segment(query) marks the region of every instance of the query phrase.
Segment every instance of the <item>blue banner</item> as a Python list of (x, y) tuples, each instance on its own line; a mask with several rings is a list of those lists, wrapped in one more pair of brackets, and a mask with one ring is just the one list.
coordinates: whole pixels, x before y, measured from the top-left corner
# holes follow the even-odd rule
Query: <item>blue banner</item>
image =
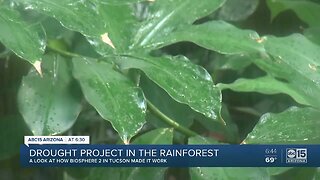
[(21, 166), (26, 167), (110, 167), (320, 167), (320, 145), (29, 145), (29, 147), (25, 145), (21, 145), (20, 152), (20, 156)]

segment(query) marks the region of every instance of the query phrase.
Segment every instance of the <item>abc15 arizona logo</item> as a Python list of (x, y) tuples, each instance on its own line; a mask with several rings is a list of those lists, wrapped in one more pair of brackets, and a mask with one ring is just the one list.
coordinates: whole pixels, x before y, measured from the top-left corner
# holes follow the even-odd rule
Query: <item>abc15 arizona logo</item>
[(307, 163), (307, 149), (305, 148), (287, 148), (286, 151), (286, 163)]

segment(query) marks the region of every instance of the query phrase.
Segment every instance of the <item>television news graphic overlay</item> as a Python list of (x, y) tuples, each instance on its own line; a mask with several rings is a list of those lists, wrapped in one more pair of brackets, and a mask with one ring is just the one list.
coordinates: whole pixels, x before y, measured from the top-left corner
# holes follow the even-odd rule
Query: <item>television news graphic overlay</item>
[(20, 162), (22, 167), (320, 167), (320, 145), (215, 145), (123, 145), (70, 144), (45, 144), (39, 145), (33, 144), (29, 144), (29, 146), (21, 145), (20, 150)]
[(278, 156), (277, 151), (279, 151), (275, 148), (269, 148), (265, 149), (265, 162), (271, 164), (278, 160), (279, 157)]
[[(307, 149), (308, 148), (287, 148), (286, 151), (286, 163), (307, 163), (308, 154)], [(320, 154), (320, 151), (319, 152)]]
[(31, 144), (61, 144), (90, 144), (90, 137), (88, 136), (24, 136), (24, 143), (27, 147), (28, 146)]

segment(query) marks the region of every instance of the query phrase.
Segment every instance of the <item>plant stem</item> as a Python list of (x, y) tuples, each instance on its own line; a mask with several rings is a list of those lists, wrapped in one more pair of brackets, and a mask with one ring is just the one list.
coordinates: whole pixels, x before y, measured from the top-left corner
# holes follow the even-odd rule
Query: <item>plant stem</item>
[[(89, 58), (93, 58), (91, 57), (90, 57), (83, 55), (75, 53), (70, 52), (60, 48), (58, 48), (55, 46), (53, 46), (49, 44), (47, 44), (47, 48), (51, 49), (51, 50), (56, 52), (62, 55), (70, 57), (76, 57)], [(111, 57), (113, 58), (118, 56), (116, 55), (111, 54), (109, 55), (105, 55), (102, 57)]]
[[(150, 108), (151, 112), (158, 116), (161, 120), (175, 129), (184, 134), (188, 136), (197, 136), (198, 134), (193, 131), (189, 130), (189, 129), (182, 126), (178, 123), (170, 118), (164, 114), (155, 106), (148, 100), (147, 101), (148, 107)], [(48, 43), (47, 47), (54, 51), (55, 51), (63, 55), (71, 57), (82, 57), (81, 55), (69, 52), (55, 47), (56, 46), (50, 46)]]
[(81, 55), (74, 53), (72, 53), (68, 51), (66, 51), (62, 49), (56, 47), (49, 44), (47, 44), (47, 47), (56, 52), (62, 55), (72, 57), (81, 57)]
[(164, 114), (154, 105), (148, 100), (147, 99), (147, 103), (148, 107), (152, 113), (156, 115), (164, 122), (180, 132), (188, 136), (197, 136), (198, 134), (193, 131), (190, 130), (182, 126), (178, 123), (170, 118)]

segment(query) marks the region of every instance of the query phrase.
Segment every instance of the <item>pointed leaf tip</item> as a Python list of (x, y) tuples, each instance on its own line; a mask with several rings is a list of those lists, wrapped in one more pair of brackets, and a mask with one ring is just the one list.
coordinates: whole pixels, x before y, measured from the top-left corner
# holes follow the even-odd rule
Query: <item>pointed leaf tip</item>
[(131, 144), (130, 143), (129, 140), (124, 140), (124, 144), (127, 145)]
[(108, 35), (108, 33), (105, 33), (101, 35), (101, 38), (103, 42), (109, 45), (114, 49), (115, 49), (115, 47), (112, 42)]
[(41, 65), (41, 61), (38, 60), (36, 61), (32, 64), (36, 70), (40, 75), (42, 77), (43, 77), (42, 72)]

